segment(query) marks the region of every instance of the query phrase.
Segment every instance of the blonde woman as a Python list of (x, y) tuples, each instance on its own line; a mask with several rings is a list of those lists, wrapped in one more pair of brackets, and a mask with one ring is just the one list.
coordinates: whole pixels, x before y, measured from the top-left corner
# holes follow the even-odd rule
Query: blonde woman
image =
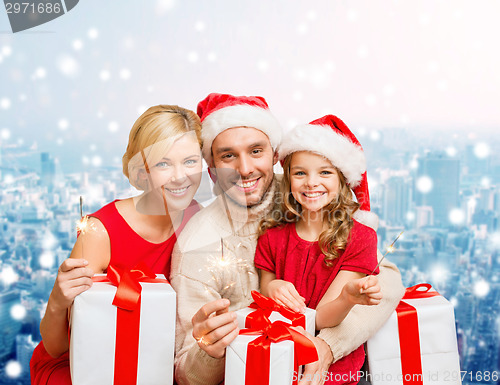
[[(156, 273), (162, 273), (169, 278), (171, 253), (178, 234), (192, 215), (199, 210), (199, 204), (193, 198), (200, 184), (202, 167), (200, 120), (194, 112), (177, 106), (159, 105), (150, 108), (140, 116), (131, 129), (127, 149), (123, 157), (123, 171), (133, 186), (143, 192), (140, 196), (112, 202), (90, 215), (88, 226), (93, 230), (80, 234), (69, 258), (60, 265), (54, 287), (49, 298), (46, 312), (41, 322), (40, 329), (43, 340), (35, 350), (31, 362), (31, 384), (71, 384), (68, 354), (68, 311), (75, 297), (91, 287), (94, 273), (104, 273), (110, 264), (123, 268), (133, 268), (139, 261), (143, 262)], [(85, 255), (82, 255), (81, 243), (85, 243)]]

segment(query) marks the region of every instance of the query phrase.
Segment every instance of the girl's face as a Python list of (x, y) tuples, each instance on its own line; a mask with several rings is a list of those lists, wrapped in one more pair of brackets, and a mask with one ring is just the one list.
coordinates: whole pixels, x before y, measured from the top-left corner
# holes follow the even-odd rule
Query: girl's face
[(322, 156), (308, 151), (300, 151), (292, 154), (290, 165), (290, 178), (291, 192), (296, 201), (302, 206), (303, 211), (316, 212), (321, 210), (334, 200), (336, 200), (340, 189), (340, 183), (337, 169), (333, 166), (331, 162)]
[(176, 140), (168, 152), (158, 161), (154, 164), (150, 166), (150, 176), (153, 187), (153, 193), (162, 195), (165, 199), (169, 211), (183, 210), (188, 207), (196, 192), (201, 182), (202, 160), (199, 144), (194, 135), (188, 133)]

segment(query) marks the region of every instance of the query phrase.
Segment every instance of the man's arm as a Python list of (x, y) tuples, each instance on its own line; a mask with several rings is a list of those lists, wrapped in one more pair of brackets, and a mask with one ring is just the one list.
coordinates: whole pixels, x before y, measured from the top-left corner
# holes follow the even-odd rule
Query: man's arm
[(379, 329), (387, 320), (395, 309), (404, 294), (405, 289), (401, 280), (401, 275), (395, 264), (394, 264), (385, 259), (380, 266), (380, 274), (377, 276), (381, 290), (382, 296), (382, 301), (376, 306), (355, 306), (338, 326), (321, 330), (317, 337), (322, 339), (330, 346), (333, 357), (333, 363), (355, 350), (376, 333)]
[(177, 244), (172, 255), (172, 265), (171, 284), (177, 294), (177, 316), (176, 339), (175, 374), (176, 380), (179, 385), (215, 385), (221, 383), (224, 377), (225, 355), (225, 348), (238, 334), (237, 326), (234, 312), (228, 312), (229, 300), (221, 298), (215, 282), (205, 266), (208, 253), (198, 252), (187, 252), (181, 253)]

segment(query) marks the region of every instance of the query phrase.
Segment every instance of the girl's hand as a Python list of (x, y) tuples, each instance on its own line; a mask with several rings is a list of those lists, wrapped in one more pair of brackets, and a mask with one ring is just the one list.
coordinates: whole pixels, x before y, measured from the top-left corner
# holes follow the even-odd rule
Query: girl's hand
[(382, 296), (378, 283), (378, 279), (374, 276), (370, 276), (348, 281), (344, 286), (342, 290), (342, 294), (347, 300), (353, 304), (368, 305), (376, 305), (380, 303)]
[(282, 280), (275, 279), (268, 283), (267, 291), (270, 297), (279, 304), (288, 307), (294, 311), (303, 313), (305, 310), (305, 298), (300, 295), (292, 283)]
[(58, 311), (66, 311), (72, 304), (75, 297), (88, 289), (92, 286), (92, 282), (93, 270), (87, 267), (88, 261), (82, 259), (68, 258), (60, 265), (53, 289), (50, 296), (49, 302), (53, 310)]

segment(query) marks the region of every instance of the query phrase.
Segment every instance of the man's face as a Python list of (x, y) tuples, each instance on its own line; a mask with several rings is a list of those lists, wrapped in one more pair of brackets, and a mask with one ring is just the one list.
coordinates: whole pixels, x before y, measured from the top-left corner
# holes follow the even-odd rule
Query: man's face
[(236, 127), (228, 129), (217, 135), (212, 144), (213, 166), (216, 166), (217, 178), (220, 186), (230, 199), (241, 206), (251, 207), (259, 203), (262, 199), (264, 194), (269, 188), (273, 179), (273, 166), (279, 158), (272, 148), (268, 137), (262, 131), (248, 127)]

